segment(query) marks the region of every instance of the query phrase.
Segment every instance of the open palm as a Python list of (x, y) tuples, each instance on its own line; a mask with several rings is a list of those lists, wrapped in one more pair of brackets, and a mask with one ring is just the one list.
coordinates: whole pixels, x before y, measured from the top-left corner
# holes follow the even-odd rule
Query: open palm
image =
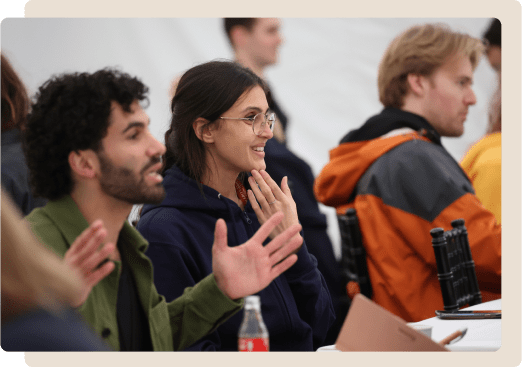
[(235, 247), (229, 247), (227, 243), (227, 228), (224, 220), (220, 219), (216, 223), (214, 243), (212, 251), (213, 255), (212, 260), (213, 272), (219, 289), (232, 299), (238, 299), (258, 292), (265, 288), (274, 279), (293, 265), (297, 260), (297, 256), (291, 253), (298, 249), (302, 242), (301, 236), (295, 236), (301, 229), (300, 225), (291, 226), (277, 236), (267, 245), (263, 246), (264, 241), (283, 218), (283, 213), (279, 212), (270, 217), (261, 227), (246, 243)]

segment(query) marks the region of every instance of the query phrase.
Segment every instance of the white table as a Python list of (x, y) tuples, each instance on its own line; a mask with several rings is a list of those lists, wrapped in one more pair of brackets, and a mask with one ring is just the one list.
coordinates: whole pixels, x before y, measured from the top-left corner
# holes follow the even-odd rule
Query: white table
[[(501, 319), (485, 319), (463, 320), (445, 320), (434, 317), (429, 319), (421, 321), (415, 324), (431, 325), (433, 327), (432, 332), (432, 340), (438, 342), (455, 331), (464, 327), (468, 328), (466, 335), (460, 340), (452, 344), (445, 346), (452, 351), (497, 351), (501, 346)], [(500, 299), (465, 308), (464, 310), (501, 310), (501, 301)]]
[[(435, 317), (415, 323), (416, 324), (429, 325), (433, 326), (431, 339), (438, 342), (454, 332), (464, 327), (468, 329), (465, 336), (456, 342), (446, 346), (446, 348), (452, 351), (497, 351), (501, 346), (501, 319), (486, 319), (464, 320), (443, 320)], [(500, 299), (465, 308), (464, 310), (501, 310), (501, 301)], [(323, 352), (332, 351), (338, 351), (334, 345), (319, 348), (317, 351)]]

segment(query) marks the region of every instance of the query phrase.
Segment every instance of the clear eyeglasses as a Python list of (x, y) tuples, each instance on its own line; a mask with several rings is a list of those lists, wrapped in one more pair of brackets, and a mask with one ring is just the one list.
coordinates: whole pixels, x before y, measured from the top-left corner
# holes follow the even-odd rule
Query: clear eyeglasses
[(250, 121), (254, 134), (258, 136), (261, 135), (264, 130), (267, 123), (271, 131), (273, 132), (276, 120), (276, 116), (274, 112), (270, 112), (266, 114), (262, 113), (258, 113), (257, 115), (250, 117), (242, 118), (220, 117), (220, 119), (226, 119), (239, 120)]

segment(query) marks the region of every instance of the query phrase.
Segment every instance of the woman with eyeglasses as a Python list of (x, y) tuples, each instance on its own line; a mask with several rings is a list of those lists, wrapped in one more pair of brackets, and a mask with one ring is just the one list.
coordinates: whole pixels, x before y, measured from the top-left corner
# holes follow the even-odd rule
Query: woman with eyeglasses
[[(186, 287), (192, 286), (212, 272), (212, 246), (216, 221), (222, 217), (227, 225), (227, 240), (230, 247), (246, 243), (272, 214), (281, 211), (285, 214), (283, 221), (271, 234), (271, 238), (298, 221), (295, 204), (285, 177), (279, 186), (265, 172), (264, 147), (268, 139), (272, 138), (277, 116), (268, 108), (266, 84), (254, 73), (236, 63), (225, 61), (212, 61), (189, 69), (180, 79), (171, 103), (172, 118), (170, 127), (165, 135), (166, 148), (164, 178), (166, 197), (160, 205), (144, 205), (137, 228), (149, 242), (147, 254), (153, 262), (155, 284), (159, 292), (169, 300), (180, 296)], [(320, 347), (335, 317), (329, 293), (321, 273), (317, 270), (316, 261), (303, 244), (297, 253), (298, 261), (257, 295), (261, 297), (262, 315), (269, 333), (271, 351), (311, 351)], [(198, 350), (238, 351), (238, 333), (243, 314), (239, 311), (214, 332), (187, 349)]]

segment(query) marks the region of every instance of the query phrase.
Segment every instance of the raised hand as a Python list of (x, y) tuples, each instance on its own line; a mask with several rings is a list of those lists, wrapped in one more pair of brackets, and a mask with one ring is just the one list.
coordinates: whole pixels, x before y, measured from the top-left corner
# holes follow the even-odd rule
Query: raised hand
[(283, 213), (279, 212), (270, 217), (246, 243), (235, 247), (229, 247), (227, 243), (227, 228), (224, 220), (220, 219), (216, 222), (214, 243), (212, 250), (212, 262), (213, 272), (218, 286), (222, 292), (232, 299), (238, 299), (258, 292), (265, 288), (274, 279), (293, 265), (297, 260), (297, 255), (291, 253), (297, 250), (302, 245), (302, 238), (296, 235), (301, 229), (300, 225), (293, 225), (274, 238), (269, 244), (263, 247), (263, 242), (283, 218)]
[(272, 239), (290, 226), (299, 223), (295, 201), (293, 199), (288, 183), (288, 179), (285, 175), (281, 183), (281, 189), (265, 170), (260, 171), (252, 170), (252, 176), (248, 178), (252, 190), (248, 190), (248, 197), (254, 211), (258, 219), (261, 224), (265, 223), (268, 218), (276, 212), (281, 211), (286, 215), (278, 226), (273, 231), (270, 235)]
[(96, 220), (85, 230), (78, 236), (64, 256), (64, 261), (72, 270), (78, 274), (82, 282), (82, 289), (76, 300), (70, 303), (72, 307), (79, 307), (85, 302), (93, 287), (106, 276), (111, 273), (115, 266), (113, 262), (109, 261), (100, 266), (100, 264), (112, 254), (116, 249), (115, 245), (111, 243), (107, 243), (100, 250), (100, 246), (107, 235), (107, 232), (101, 220)]

